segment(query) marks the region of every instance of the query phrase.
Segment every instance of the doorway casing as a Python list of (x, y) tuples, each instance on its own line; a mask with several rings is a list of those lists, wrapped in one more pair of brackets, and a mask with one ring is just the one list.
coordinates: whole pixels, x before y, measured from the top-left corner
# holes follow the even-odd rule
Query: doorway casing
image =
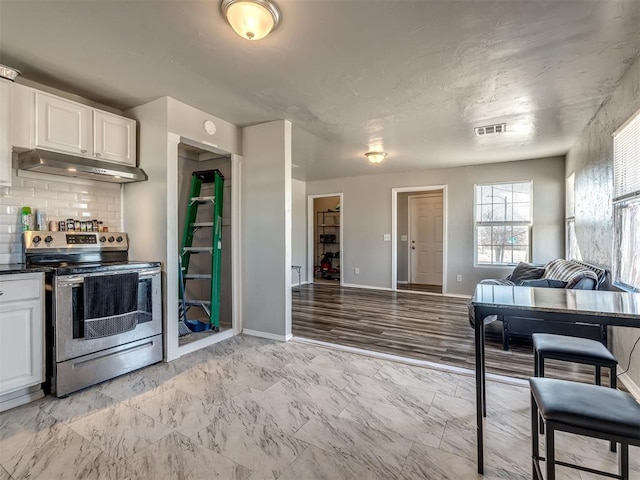
[(397, 279), (398, 257), (397, 253), (398, 241), (398, 217), (397, 213), (398, 203), (398, 193), (423, 193), (435, 191), (442, 191), (443, 201), (443, 265), (442, 288), (442, 294), (446, 294), (447, 286), (447, 262), (448, 256), (447, 252), (448, 210), (448, 198), (446, 185), (432, 185), (430, 186), (400, 187), (392, 188), (392, 240), (391, 245), (392, 251), (391, 262), (392, 260), (391, 271), (391, 286), (392, 290), (397, 291)]
[(320, 198), (335, 197), (339, 197), (340, 213), (340, 227), (339, 231), (340, 243), (340, 259), (341, 263), (340, 274), (340, 286), (342, 286), (344, 281), (344, 270), (342, 267), (342, 260), (344, 257), (344, 243), (343, 234), (344, 230), (343, 215), (344, 208), (343, 193), (331, 193), (327, 194), (323, 194), (307, 195), (307, 202), (307, 283), (313, 283), (314, 275), (314, 244), (315, 240), (314, 221), (315, 215), (314, 204), (314, 200)]

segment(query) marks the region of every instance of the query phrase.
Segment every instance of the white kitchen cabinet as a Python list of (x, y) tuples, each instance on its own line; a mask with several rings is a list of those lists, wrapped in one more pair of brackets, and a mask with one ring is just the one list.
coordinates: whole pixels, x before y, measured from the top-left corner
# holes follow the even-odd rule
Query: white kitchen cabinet
[(13, 132), (10, 138), (9, 149), (12, 145), (21, 150), (37, 148), (71, 154), (83, 157), (136, 166), (136, 121), (28, 87), (16, 84), (12, 102), (13, 110), (12, 114)]
[(36, 119), (35, 132), (35, 147), (84, 156), (92, 156), (91, 146), (92, 132), (92, 108), (58, 97), (36, 91), (35, 96)]
[(95, 158), (136, 166), (136, 121), (102, 111), (94, 110), (93, 115), (93, 148)]
[(9, 396), (15, 401), (16, 396), (7, 395), (43, 383), (45, 379), (44, 314), (44, 277), (42, 273), (0, 275), (0, 406), (3, 399)]
[(0, 186), (11, 186), (11, 164), (12, 160), (11, 147), (11, 91), (12, 83), (7, 80), (0, 79)]

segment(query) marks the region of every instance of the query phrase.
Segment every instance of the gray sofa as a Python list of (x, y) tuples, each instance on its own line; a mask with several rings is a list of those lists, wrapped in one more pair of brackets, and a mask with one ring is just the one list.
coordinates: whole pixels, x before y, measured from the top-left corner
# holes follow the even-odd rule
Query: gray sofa
[[(573, 289), (589, 290), (607, 289), (609, 273), (606, 269), (586, 263), (570, 260), (556, 259), (543, 266), (534, 264), (520, 263), (509, 276), (503, 279), (489, 279), (481, 281), (481, 284)], [(600, 325), (587, 323), (575, 324), (568, 324), (523, 317), (498, 317), (485, 319), (485, 323), (497, 320), (502, 321), (502, 337), (504, 350), (510, 350), (510, 338), (515, 337), (530, 338), (533, 333), (553, 333), (595, 339), (607, 346), (607, 328)]]

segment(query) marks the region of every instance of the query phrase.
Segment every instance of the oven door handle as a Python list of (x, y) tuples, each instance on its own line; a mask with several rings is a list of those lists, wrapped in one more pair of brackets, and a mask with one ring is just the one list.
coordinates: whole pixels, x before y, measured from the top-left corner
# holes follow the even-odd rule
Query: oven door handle
[[(59, 277), (58, 282), (59, 287), (73, 287), (83, 285), (84, 281), (85, 276), (69, 276)], [(155, 276), (160, 274), (160, 269), (156, 270), (137, 272), (135, 273), (139, 273), (139, 280), (143, 280), (148, 278), (152, 278)], [(124, 273), (131, 273), (131, 271), (123, 272)], [(113, 275), (118, 275), (117, 273)]]

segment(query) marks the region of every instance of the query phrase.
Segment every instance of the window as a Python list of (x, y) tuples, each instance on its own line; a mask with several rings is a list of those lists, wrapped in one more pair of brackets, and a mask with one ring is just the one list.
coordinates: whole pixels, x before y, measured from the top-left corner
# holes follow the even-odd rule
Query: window
[(476, 251), (476, 265), (510, 265), (528, 261), (530, 257), (530, 243), (532, 219), (531, 199), (532, 189), (532, 183), (528, 181), (515, 183), (481, 185), (475, 185), (475, 229)]
[(640, 291), (640, 215), (640, 110), (613, 134), (614, 192), (614, 246), (613, 273), (614, 283), (631, 290)]
[(566, 184), (565, 191), (566, 195), (565, 218), (566, 225), (565, 234), (565, 248), (566, 258), (570, 260), (582, 260), (575, 232), (575, 173), (572, 173), (566, 180)]

